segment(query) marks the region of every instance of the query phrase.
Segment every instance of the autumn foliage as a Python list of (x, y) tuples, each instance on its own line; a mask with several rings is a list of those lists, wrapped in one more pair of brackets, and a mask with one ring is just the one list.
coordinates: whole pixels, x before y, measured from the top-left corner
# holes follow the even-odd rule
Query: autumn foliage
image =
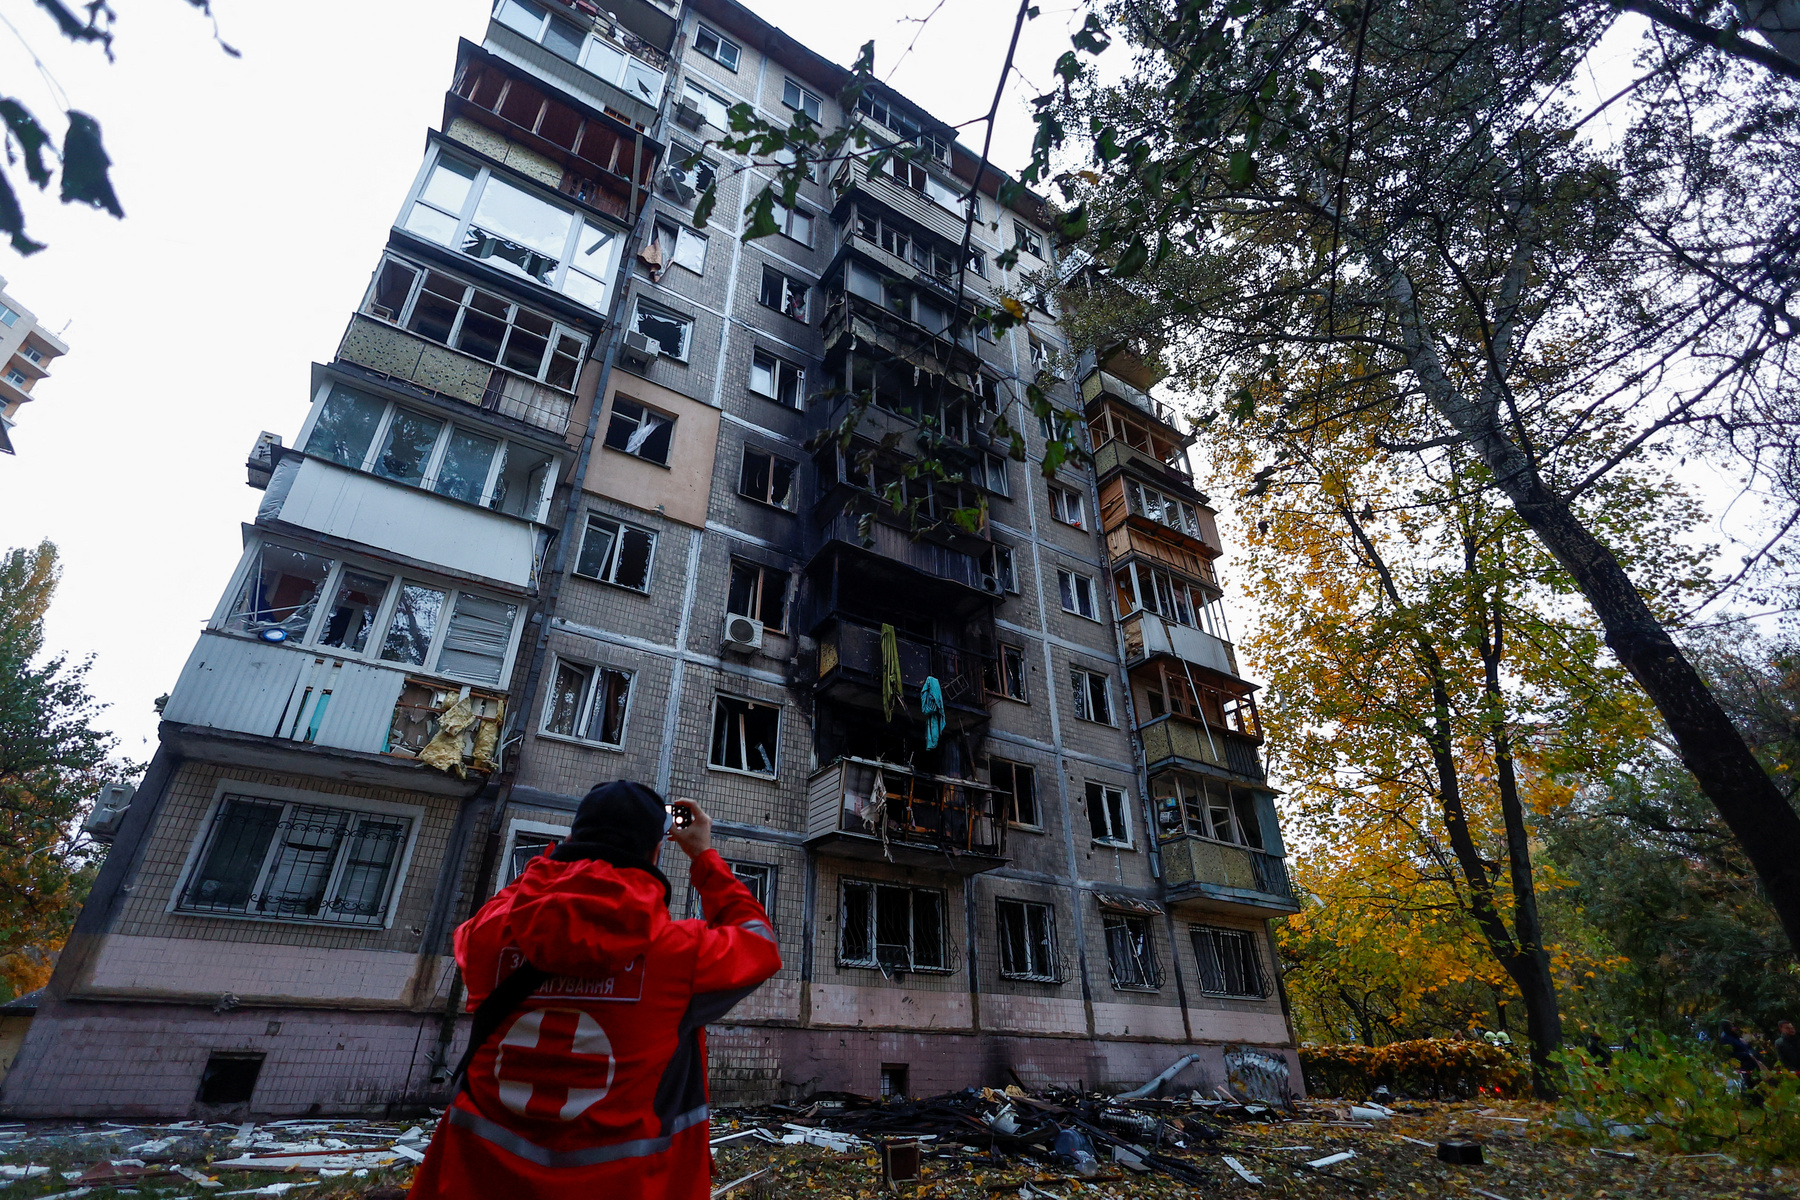
[(1461, 1099), (1484, 1095), (1512, 1098), (1526, 1097), (1530, 1089), (1529, 1067), (1510, 1051), (1483, 1041), (1431, 1038), (1391, 1043), (1377, 1047), (1355, 1044), (1302, 1046), (1299, 1054), (1310, 1095), (1363, 1099), (1382, 1086), (1394, 1094), (1416, 1098)]

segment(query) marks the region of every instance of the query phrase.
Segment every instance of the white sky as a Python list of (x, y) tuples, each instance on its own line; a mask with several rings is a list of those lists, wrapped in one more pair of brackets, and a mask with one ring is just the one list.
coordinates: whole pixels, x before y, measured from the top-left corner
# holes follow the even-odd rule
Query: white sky
[[(169, 690), (236, 561), (259, 494), (246, 488), (243, 461), (261, 429), (292, 442), (308, 403), (309, 363), (330, 359), (423, 153), (425, 130), (440, 121), (459, 37), (481, 39), (488, 0), (314, 0), (299, 6), (214, 0), (222, 35), (244, 54), (232, 60), (214, 44), (207, 21), (182, 0), (135, 0), (122, 10), (113, 65), (94, 49), (69, 46), (35, 6), (5, 6), (72, 106), (101, 120), (126, 221), (58, 205), (53, 197), (25, 196), (29, 230), (50, 248), (22, 261), (0, 242), (0, 270), (11, 293), (54, 332), (68, 320), (70, 349), (17, 417), (17, 458), (0, 455), (0, 548), (54, 540), (64, 557), (63, 582), (46, 624), (50, 650), (96, 656), (90, 684), (128, 756), (147, 760), (154, 747), (154, 698)], [(888, 82), (953, 124), (986, 113), (1017, 10), (992, 0), (945, 0)], [(865, 40), (877, 41), (877, 74), (887, 75), (937, 0), (750, 0), (753, 9), (827, 57), (847, 65)], [(1048, 81), (1076, 10), (1047, 3), (1024, 37), (1017, 65), (1032, 86), (1011, 83), (992, 157), (1004, 167), (1022, 165), (1031, 138), (1026, 99)], [(14, 33), (0, 25), (0, 78), (61, 138), (60, 103)], [(977, 125), (963, 139), (979, 146)]]

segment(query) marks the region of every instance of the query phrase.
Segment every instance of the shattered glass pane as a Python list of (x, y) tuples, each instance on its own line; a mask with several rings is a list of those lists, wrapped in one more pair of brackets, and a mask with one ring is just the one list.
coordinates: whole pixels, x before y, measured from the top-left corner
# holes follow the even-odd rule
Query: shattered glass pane
[(264, 542), (246, 580), (230, 626), (240, 632), (262, 635), (268, 630), (280, 629), (286, 637), (269, 639), (298, 641), (304, 636), (315, 610), (317, 599), (331, 565), (330, 559)]
[(444, 591), (403, 581), (380, 656), (384, 660), (416, 665), (424, 664), (439, 621), (445, 597)]
[(372, 472), (381, 477), (416, 486), (422, 482), (425, 470), (444, 424), (442, 421), (401, 410), (395, 410), (386, 438), (372, 466)]
[(472, 503), (480, 503), (499, 444), (496, 439), (480, 436), (458, 427), (453, 430), (433, 490), (440, 494)]
[(389, 585), (388, 577), (344, 570), (324, 626), (319, 636), (319, 645), (360, 653), (365, 650), (379, 608)]

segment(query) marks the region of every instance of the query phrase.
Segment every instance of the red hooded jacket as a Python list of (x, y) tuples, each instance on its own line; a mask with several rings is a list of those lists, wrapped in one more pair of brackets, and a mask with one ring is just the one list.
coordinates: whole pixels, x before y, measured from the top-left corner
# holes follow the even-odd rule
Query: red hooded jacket
[(670, 920), (660, 879), (593, 859), (562, 863), (541, 856), (455, 933), (455, 952), (474, 1008), (504, 978), (526, 960), (552, 975), (475, 1053), (465, 1087), (447, 1109), (411, 1190), (418, 1200), (527, 1200), (614, 1195), (653, 1200), (700, 1200), (710, 1193), (704, 1028), (779, 969), (781, 959), (769, 917), (714, 850), (693, 860), (691, 877), (708, 919)]

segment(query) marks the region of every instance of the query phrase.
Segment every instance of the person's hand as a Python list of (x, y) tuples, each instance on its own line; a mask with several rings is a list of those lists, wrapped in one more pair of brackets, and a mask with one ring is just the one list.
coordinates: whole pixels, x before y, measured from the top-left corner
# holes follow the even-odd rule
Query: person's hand
[(683, 798), (672, 802), (678, 813), (684, 808), (691, 819), (686, 826), (677, 823), (671, 832), (671, 837), (692, 861), (712, 849), (712, 819), (695, 800)]

